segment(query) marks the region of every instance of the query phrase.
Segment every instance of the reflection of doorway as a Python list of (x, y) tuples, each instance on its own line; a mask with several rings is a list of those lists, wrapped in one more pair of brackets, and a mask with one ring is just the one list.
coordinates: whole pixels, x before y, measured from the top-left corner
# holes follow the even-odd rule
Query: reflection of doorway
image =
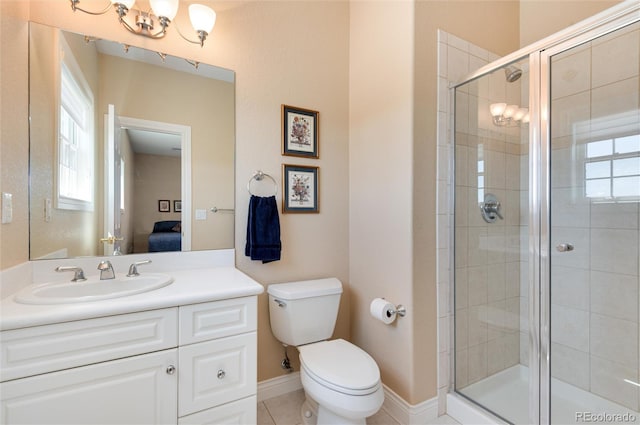
[[(129, 158), (124, 165), (124, 176), (129, 176), (123, 185), (124, 192), (123, 201), (131, 211), (121, 210), (123, 234), (127, 240), (125, 253), (135, 253), (148, 252), (148, 237), (157, 222), (174, 220), (181, 222), (181, 251), (191, 250), (191, 163), (190, 159), (191, 129), (187, 126), (151, 121), (119, 116), (122, 142), (127, 146)], [(158, 204), (160, 200), (169, 200), (169, 212), (163, 207), (161, 212)], [(181, 207), (176, 210), (176, 204)]]

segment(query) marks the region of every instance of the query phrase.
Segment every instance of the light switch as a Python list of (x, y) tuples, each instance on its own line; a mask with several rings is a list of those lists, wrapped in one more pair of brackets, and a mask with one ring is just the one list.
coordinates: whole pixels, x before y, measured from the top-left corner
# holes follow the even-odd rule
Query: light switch
[(205, 209), (196, 209), (195, 212), (195, 219), (198, 220), (206, 220), (207, 218), (207, 210)]
[(52, 207), (52, 202), (50, 198), (46, 198), (45, 200), (44, 213), (45, 222), (50, 222), (52, 217), (52, 211), (51, 213)]
[(2, 195), (2, 216), (1, 220), (2, 224), (7, 224), (12, 222), (12, 194), (3, 192)]

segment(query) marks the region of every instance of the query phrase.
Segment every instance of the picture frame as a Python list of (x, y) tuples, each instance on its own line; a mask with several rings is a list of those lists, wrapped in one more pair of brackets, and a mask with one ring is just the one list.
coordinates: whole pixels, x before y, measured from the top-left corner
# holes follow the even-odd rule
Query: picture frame
[(312, 158), (319, 159), (319, 112), (312, 110), (282, 104), (281, 107), (282, 149), (282, 155)]
[(181, 200), (174, 200), (173, 202), (173, 206), (174, 212), (182, 212), (182, 204)]
[(158, 211), (161, 212), (170, 212), (170, 201), (168, 200), (158, 200)]
[(310, 166), (283, 164), (283, 213), (319, 213), (319, 167), (315, 166)]

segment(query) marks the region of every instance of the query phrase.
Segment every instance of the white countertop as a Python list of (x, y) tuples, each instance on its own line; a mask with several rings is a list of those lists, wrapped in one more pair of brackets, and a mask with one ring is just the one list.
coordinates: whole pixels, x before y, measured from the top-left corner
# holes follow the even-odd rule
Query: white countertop
[[(49, 324), (157, 309), (261, 294), (264, 290), (263, 286), (232, 266), (171, 271), (165, 272), (174, 278), (173, 283), (165, 287), (144, 293), (123, 297), (91, 302), (48, 305), (39, 305), (21, 304), (14, 301), (14, 295), (9, 296), (0, 302), (0, 331), (8, 330)], [(140, 270), (142, 276), (144, 271)]]

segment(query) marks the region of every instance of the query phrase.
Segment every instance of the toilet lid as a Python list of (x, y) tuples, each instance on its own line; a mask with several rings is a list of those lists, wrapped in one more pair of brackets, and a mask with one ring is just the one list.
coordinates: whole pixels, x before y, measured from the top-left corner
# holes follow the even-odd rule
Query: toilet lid
[(338, 387), (335, 389), (354, 390), (364, 390), (371, 389), (380, 384), (380, 374), (378, 366), (370, 355), (358, 347), (342, 339), (314, 343), (298, 347), (300, 354), (300, 361), (308, 372), (317, 380), (325, 383), (330, 387)]

